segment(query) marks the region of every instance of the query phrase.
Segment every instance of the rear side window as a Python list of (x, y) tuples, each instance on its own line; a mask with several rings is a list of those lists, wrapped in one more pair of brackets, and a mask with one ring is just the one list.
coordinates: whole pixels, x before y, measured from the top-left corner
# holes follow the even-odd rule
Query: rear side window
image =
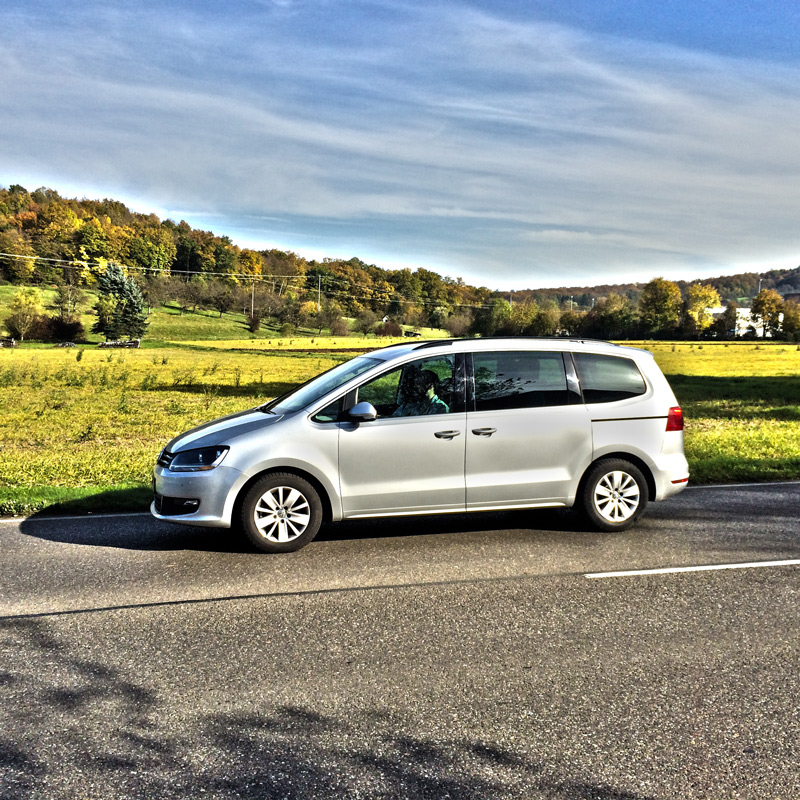
[(473, 353), (475, 406), (475, 411), (497, 410), (562, 405), (569, 404), (569, 398), (563, 360), (561, 352), (487, 352), (489, 353)]
[(626, 399), (645, 394), (646, 384), (634, 360), (622, 357), (582, 353), (572, 353), (575, 363), (585, 403), (603, 403)]

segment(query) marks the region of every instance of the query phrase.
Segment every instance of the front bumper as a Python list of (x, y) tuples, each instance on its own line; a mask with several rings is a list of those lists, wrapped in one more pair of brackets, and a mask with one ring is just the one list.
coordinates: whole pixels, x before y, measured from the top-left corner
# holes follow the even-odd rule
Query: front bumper
[[(176, 473), (158, 465), (154, 470), (153, 483), (154, 494), (159, 498), (159, 502), (153, 501), (150, 510), (154, 518), (173, 523), (211, 527), (231, 527), (234, 503), (239, 491), (247, 479), (243, 472), (223, 464), (209, 471)], [(196, 509), (181, 514), (184, 500), (199, 500)]]

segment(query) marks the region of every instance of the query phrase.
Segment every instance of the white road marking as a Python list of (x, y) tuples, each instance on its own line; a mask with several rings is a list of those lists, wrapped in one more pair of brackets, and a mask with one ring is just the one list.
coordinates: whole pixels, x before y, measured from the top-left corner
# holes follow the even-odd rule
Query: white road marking
[(798, 485), (800, 481), (793, 480), (764, 482), (754, 482), (730, 484), (701, 484), (697, 485), (691, 484), (691, 476), (690, 482), (686, 489), (700, 490), (713, 489), (726, 489), (753, 488)]
[(785, 560), (739, 563), (731, 564), (709, 565), (632, 570), (598, 573), (588, 573), (583, 576), (589, 579), (598, 579), (620, 577), (626, 577), (710, 571), (786, 566), (800, 566), (800, 559), (789, 559)]

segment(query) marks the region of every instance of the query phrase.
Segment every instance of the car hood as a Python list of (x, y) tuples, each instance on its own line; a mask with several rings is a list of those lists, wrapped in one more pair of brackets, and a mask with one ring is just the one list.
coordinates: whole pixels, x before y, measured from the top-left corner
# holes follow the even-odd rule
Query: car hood
[(255, 409), (250, 409), (216, 419), (178, 435), (169, 442), (165, 449), (172, 454), (184, 450), (226, 444), (236, 437), (273, 425), (282, 419), (284, 415), (265, 412)]

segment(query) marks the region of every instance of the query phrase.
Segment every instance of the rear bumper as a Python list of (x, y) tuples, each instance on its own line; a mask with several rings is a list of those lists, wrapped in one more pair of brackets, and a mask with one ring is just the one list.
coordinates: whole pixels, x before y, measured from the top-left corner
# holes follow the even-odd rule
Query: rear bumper
[(668, 455), (662, 455), (656, 462), (653, 471), (656, 493), (655, 500), (663, 500), (682, 492), (688, 484), (689, 474), (688, 463), (682, 452)]

